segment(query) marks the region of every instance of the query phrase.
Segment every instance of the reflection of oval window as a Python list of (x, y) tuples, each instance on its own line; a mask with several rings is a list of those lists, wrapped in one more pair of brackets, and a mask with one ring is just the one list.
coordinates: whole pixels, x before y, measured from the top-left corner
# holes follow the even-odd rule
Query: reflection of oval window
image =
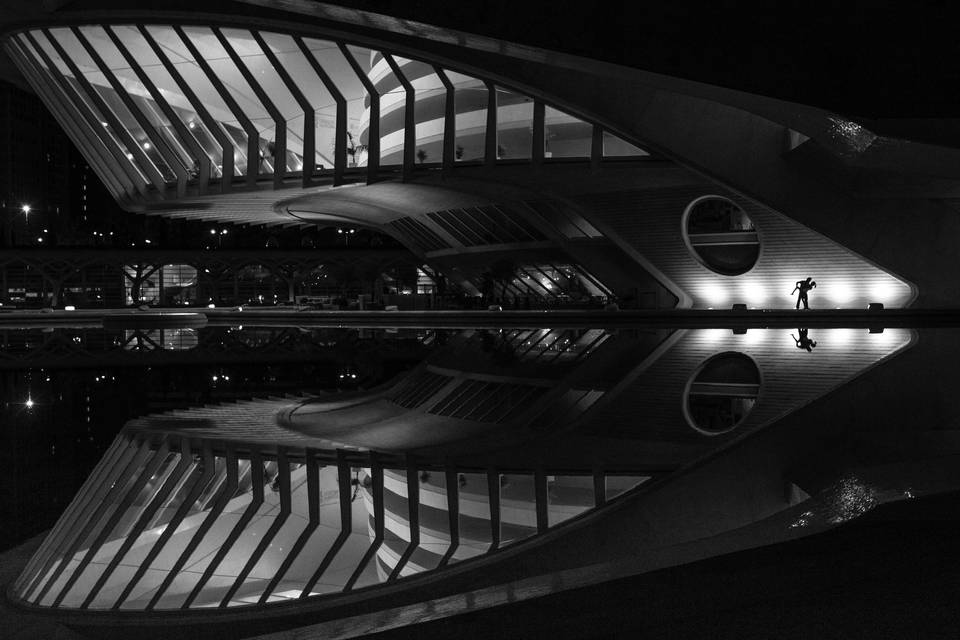
[(757, 400), (760, 384), (760, 373), (754, 361), (742, 353), (729, 352), (717, 355), (709, 360), (701, 367), (689, 386), (686, 398), (686, 417), (693, 428), (707, 435), (715, 435), (728, 432), (738, 425), (751, 411)]
[(708, 196), (694, 201), (688, 208), (684, 217), (683, 227), (685, 240), (699, 261), (711, 270), (724, 275), (740, 275), (750, 270), (755, 264), (759, 256), (760, 246), (758, 235), (752, 221), (740, 207), (728, 199), (715, 196)]
[(165, 329), (161, 331), (163, 349), (176, 351), (189, 350), (197, 347), (198, 343), (198, 335), (196, 330), (188, 328), (177, 328), (175, 329)]

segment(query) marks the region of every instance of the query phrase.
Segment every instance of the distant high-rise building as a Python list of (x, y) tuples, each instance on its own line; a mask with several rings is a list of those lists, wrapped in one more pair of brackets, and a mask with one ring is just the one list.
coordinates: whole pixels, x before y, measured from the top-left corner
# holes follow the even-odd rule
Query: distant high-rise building
[(0, 83), (0, 230), (0, 242), (3, 246), (20, 245), (42, 245), (48, 235), (56, 230), (60, 220), (70, 209), (70, 168), (73, 145), (37, 96), (8, 83)]

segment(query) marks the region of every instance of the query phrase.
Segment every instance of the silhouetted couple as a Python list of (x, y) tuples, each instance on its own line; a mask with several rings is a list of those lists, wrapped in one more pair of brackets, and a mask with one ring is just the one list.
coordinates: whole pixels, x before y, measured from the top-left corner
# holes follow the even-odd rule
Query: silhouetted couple
[(794, 292), (798, 292), (798, 299), (796, 305), (796, 309), (799, 309), (802, 301), (805, 310), (809, 310), (808, 293), (811, 289), (816, 287), (817, 283), (813, 281), (811, 277), (807, 277), (806, 280), (797, 281), (795, 285), (795, 289), (791, 292), (791, 296)]
[(794, 339), (797, 348), (804, 349), (809, 352), (812, 352), (813, 348), (817, 346), (817, 342), (808, 338), (808, 329), (804, 328), (798, 329), (799, 337), (795, 336), (791, 333), (791, 337)]

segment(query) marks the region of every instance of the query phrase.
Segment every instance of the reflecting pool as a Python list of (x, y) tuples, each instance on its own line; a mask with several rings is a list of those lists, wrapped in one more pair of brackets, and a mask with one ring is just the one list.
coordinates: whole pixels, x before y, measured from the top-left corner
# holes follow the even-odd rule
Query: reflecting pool
[[(335, 329), (237, 326), (137, 337), (124, 332), (65, 331), (6, 333), (12, 359), (4, 363), (4, 451), (17, 451), (15, 479), (4, 503), (4, 521), (20, 523), (3, 541), (8, 546), (52, 526), (12, 589), (16, 599), (43, 608), (133, 611), (249, 607), (356, 592), (375, 594), (377, 586), (424, 576), (500, 575), (515, 557), (535, 575), (572, 567), (583, 560), (631, 563), (655, 551), (655, 565), (669, 566), (678, 549), (703, 555), (785, 540), (836, 527), (886, 503), (957, 489), (949, 418), (958, 407), (933, 404), (957, 355), (951, 329), (870, 328), (718, 328), (702, 329), (570, 327)], [(82, 364), (67, 368), (52, 345), (78, 345)], [(166, 353), (192, 352), (194, 360), (165, 360)], [(48, 366), (29, 366), (42, 356)]]

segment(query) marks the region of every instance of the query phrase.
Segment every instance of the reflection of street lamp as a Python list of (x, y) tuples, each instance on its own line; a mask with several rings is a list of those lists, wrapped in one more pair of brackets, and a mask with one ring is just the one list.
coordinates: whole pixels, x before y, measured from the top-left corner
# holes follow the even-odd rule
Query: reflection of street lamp
[(28, 204), (23, 204), (21, 207), (21, 211), (23, 212), (25, 216), (29, 215), (32, 209), (30, 205)]
[(228, 229), (222, 229), (218, 232), (216, 228), (211, 228), (208, 232), (212, 235), (216, 235), (218, 243), (218, 248), (221, 248), (222, 244), (222, 236), (227, 235), (228, 233)]

